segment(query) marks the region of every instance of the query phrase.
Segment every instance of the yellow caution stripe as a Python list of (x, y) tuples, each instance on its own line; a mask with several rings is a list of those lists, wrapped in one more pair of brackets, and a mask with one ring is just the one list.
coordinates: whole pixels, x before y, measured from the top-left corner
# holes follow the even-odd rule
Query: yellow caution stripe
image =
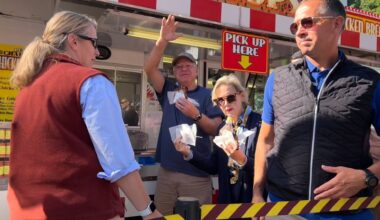
[(160, 218), (155, 218), (155, 220), (185, 220), (182, 216), (178, 214), (176, 214), (172, 215), (164, 216)]
[(311, 200), (285, 201), (270, 203), (256, 203), (252, 204), (248, 203), (234, 204), (206, 204), (201, 206), (201, 219), (204, 220), (227, 219), (234, 218), (249, 218), (263, 216), (295, 215), (304, 214), (328, 212), (345, 211), (373, 208), (378, 207), (380, 203), (380, 195), (375, 197), (365, 197), (351, 198), (333, 199)]

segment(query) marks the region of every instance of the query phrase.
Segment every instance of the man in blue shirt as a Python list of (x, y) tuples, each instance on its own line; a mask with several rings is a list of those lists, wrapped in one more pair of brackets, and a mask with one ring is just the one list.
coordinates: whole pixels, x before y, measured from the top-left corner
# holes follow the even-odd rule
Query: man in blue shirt
[[(217, 107), (213, 106), (211, 99), (211, 91), (205, 88), (198, 86), (196, 82), (197, 74), (197, 66), (194, 57), (190, 54), (186, 53), (182, 53), (175, 57), (172, 63), (173, 67), (173, 72), (176, 79), (177, 83), (172, 82), (164, 77), (158, 68), (161, 59), (168, 42), (176, 39), (182, 35), (176, 32), (176, 23), (173, 16), (169, 15), (167, 19), (163, 17), (160, 35), (145, 65), (145, 71), (149, 81), (154, 88), (163, 111), (163, 116), (159, 136), (156, 155), (156, 159), (161, 165), (158, 176), (155, 200), (158, 209), (165, 215), (172, 213), (177, 197), (181, 196), (194, 197), (198, 199), (201, 204), (206, 203), (211, 203), (211, 181), (208, 174), (192, 165), (183, 159), (181, 154), (177, 152), (170, 136), (169, 128), (181, 124), (197, 124), (197, 133), (196, 146), (192, 149), (202, 155), (206, 156), (210, 153), (211, 145), (209, 135), (216, 135), (218, 127), (222, 120), (221, 119), (222, 112)], [(179, 99), (173, 104), (169, 99), (169, 95), (179, 91), (180, 89), (185, 96)]]
[[(269, 76), (265, 90), (263, 121), (258, 141), (255, 159), (255, 169), (253, 202), (264, 202), (263, 193), (265, 185), (269, 193), (269, 201), (310, 199), (339, 198), (362, 196), (368, 196), (377, 185), (380, 174), (380, 163), (372, 163), (369, 153), (368, 142), (368, 135), (371, 123), (380, 135), (380, 87), (379, 74), (375, 71), (348, 60), (338, 49), (338, 42), (345, 23), (346, 14), (343, 6), (339, 0), (303, 0), (296, 12), (294, 22), (290, 28), (295, 37), (297, 45), (303, 57), (284, 67), (280, 67)], [(307, 219), (374, 219), (369, 210), (360, 210), (355, 212), (312, 214), (290, 218)]]

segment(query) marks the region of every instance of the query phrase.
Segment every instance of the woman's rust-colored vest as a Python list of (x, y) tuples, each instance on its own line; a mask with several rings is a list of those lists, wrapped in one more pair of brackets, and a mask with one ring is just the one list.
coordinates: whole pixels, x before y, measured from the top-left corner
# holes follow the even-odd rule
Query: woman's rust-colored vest
[(96, 70), (82, 66), (75, 61), (63, 55), (55, 55), (46, 60), (42, 71), (32, 84), (22, 89), (16, 99), (14, 115), (12, 126), (10, 168), (8, 199), (11, 219), (96, 219), (103, 220), (118, 216), (124, 216), (124, 207), (117, 186), (106, 180), (97, 178), (97, 173), (102, 170), (85, 124), (82, 118), (82, 109), (80, 103), (80, 87), (87, 78), (101, 73)]

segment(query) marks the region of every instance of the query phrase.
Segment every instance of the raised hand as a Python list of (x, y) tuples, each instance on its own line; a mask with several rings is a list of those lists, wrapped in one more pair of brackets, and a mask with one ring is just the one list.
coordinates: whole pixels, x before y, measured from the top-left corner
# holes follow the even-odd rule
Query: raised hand
[(175, 21), (175, 17), (173, 15), (169, 15), (168, 18), (163, 18), (161, 23), (160, 38), (160, 39), (165, 41), (167, 42), (175, 40), (183, 35), (183, 34), (180, 33), (176, 33), (176, 29), (178, 24), (179, 23)]

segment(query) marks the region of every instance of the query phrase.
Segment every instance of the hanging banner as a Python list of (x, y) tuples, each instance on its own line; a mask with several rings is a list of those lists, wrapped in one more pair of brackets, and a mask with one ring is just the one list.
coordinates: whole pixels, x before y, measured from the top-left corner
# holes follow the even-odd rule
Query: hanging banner
[(380, 37), (380, 15), (373, 13), (366, 12), (362, 10), (353, 8), (351, 7), (346, 7), (347, 19), (346, 17), (345, 28), (346, 30), (356, 32), (362, 33), (378, 37)]
[(214, 1), (227, 3), (230, 4), (246, 7), (256, 10), (266, 12), (268, 13), (279, 14), (287, 16), (294, 16), (295, 10), (298, 7), (300, 0), (214, 0)]
[(17, 90), (12, 89), (9, 82), (11, 74), (15, 67), (19, 58), (20, 58), (23, 50), (22, 46), (4, 44), (0, 44), (0, 122), (10, 122), (13, 117), (13, 110), (15, 98), (17, 94)]
[[(345, 7), (347, 17), (346, 22), (345, 28), (346, 30), (370, 35), (380, 37), (380, 15), (372, 12), (365, 11), (365, 9), (355, 8), (348, 6)], [(214, 1), (227, 3), (265, 12), (270, 13), (293, 17), (298, 6), (301, 0), (214, 0)], [(345, 1), (341, 0), (344, 5), (351, 5), (355, 2), (352, 0)]]
[(230, 70), (257, 73), (261, 73), (268, 74), (268, 61), (269, 57), (268, 54), (269, 42), (268, 38), (255, 35), (224, 30), (222, 34), (223, 34), (222, 50), (222, 69), (226, 69)]

